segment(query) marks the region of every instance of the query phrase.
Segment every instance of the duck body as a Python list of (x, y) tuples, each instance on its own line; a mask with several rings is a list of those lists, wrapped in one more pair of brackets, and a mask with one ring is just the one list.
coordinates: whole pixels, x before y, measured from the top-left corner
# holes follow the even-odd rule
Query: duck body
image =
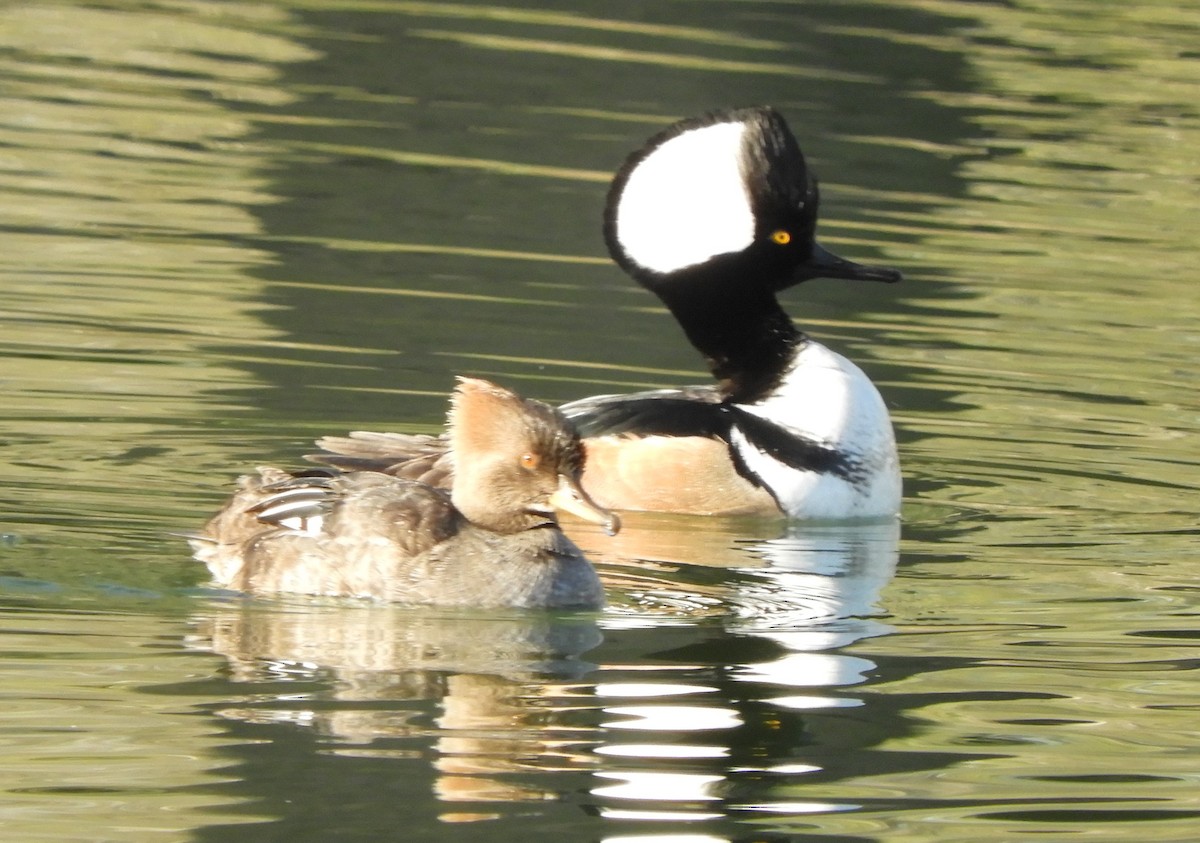
[[(848, 520), (893, 518), (899, 512), (902, 484), (892, 425), (880, 392), (857, 365), (801, 332), (781, 308), (777, 293), (805, 280), (820, 277), (888, 282), (901, 280), (898, 271), (846, 261), (822, 248), (814, 239), (820, 195), (797, 143), (781, 116), (768, 107), (720, 111), (681, 121), (655, 136), (627, 159), (610, 186), (604, 216), (604, 241), (617, 264), (664, 303), (717, 381), (714, 385), (585, 398), (560, 407), (581, 432), (587, 456), (582, 485), (600, 505), (620, 509), (706, 514), (782, 515), (796, 519)], [(425, 479), (448, 488), (455, 486), (453, 468), (438, 455), (438, 441), (390, 434), (355, 433), (348, 438), (324, 438), (316, 461)]]
[[(603, 604), (603, 590), (597, 574), (578, 547), (556, 527), (534, 528), (511, 537), (475, 526), (458, 512), (447, 493), (417, 482), (370, 472), (333, 473), (327, 476), (296, 475), (264, 467), (257, 474), (241, 477), (239, 492), (208, 529), (225, 537), (220, 543), (195, 541), (197, 556), (208, 565), (218, 586), (250, 594), (296, 594), (359, 598), (419, 605), (479, 608), (594, 608)], [(274, 516), (269, 511), (285, 491), (307, 493), (309, 507), (321, 507), (326, 513), (301, 519), (294, 514)]]
[(899, 508), (902, 483), (890, 419), (880, 393), (857, 365), (821, 344), (810, 340), (798, 347), (780, 383), (758, 402), (742, 403), (725, 398), (715, 386), (594, 397), (566, 404), (559, 408), (579, 427), (589, 457), (582, 484), (597, 502), (622, 509), (730, 515), (779, 515), (808, 520), (871, 520), (893, 516)]
[[(779, 306), (777, 292), (814, 277), (893, 282), (901, 278), (894, 270), (857, 264), (832, 255), (814, 240), (820, 194), (796, 141), (781, 116), (767, 107), (715, 112), (680, 122), (654, 137), (630, 157), (613, 180), (605, 209), (605, 241), (616, 263), (664, 302), (717, 381), (712, 388), (585, 399), (562, 407), (584, 434), (591, 468), (584, 481), (598, 498), (618, 508), (661, 508), (688, 512), (780, 514), (802, 519), (874, 519), (894, 516), (899, 508), (902, 481), (888, 409), (875, 386), (857, 365), (802, 333)], [(644, 496), (668, 472), (652, 455), (664, 435), (682, 440), (667, 445), (684, 464), (652, 500)], [(705, 481), (722, 490), (718, 500), (695, 491)], [(693, 447), (695, 460), (683, 455)]]
[(562, 507), (616, 531), (614, 516), (595, 506), (577, 486), (582, 457), (577, 434), (558, 412), (482, 381), (463, 380), (456, 393), (448, 441), (462, 481), (453, 493), (425, 483), (377, 472), (322, 470), (293, 473), (267, 467), (240, 479), (238, 491), (191, 542), (197, 558), (205, 563), (219, 586), (257, 595), (286, 593), (364, 598), (413, 604), (485, 608), (597, 608), (603, 604), (603, 588), (592, 565), (560, 529), (550, 507)]

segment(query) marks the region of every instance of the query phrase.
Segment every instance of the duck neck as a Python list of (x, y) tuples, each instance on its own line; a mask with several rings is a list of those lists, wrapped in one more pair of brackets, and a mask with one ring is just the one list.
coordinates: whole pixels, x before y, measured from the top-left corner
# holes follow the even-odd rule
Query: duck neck
[(679, 323), (693, 346), (701, 352), (725, 399), (737, 403), (753, 403), (768, 395), (784, 378), (798, 348), (806, 342), (806, 338), (781, 308), (773, 292), (740, 290), (728, 293), (726, 286), (705, 292), (692, 285), (681, 285), (679, 295), (660, 289), (656, 291)]

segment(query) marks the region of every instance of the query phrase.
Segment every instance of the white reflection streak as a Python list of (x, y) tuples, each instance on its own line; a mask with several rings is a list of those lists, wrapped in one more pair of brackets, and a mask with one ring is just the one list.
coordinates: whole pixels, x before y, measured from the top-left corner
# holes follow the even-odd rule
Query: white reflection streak
[(664, 835), (642, 835), (607, 837), (602, 839), (602, 843), (728, 843), (728, 838), (699, 834), (668, 834)]
[(815, 765), (796, 763), (790, 764), (782, 764), (773, 766), (766, 768), (766, 771), (774, 774), (785, 775), (796, 775), (820, 772), (823, 768)]
[(598, 697), (654, 697), (714, 692), (719, 689), (713, 687), (678, 683), (600, 683), (595, 686), (594, 695)]
[[(719, 813), (681, 812), (663, 811), (647, 811), (603, 808), (600, 812), (600, 816), (607, 819), (654, 821), (701, 821), (721, 818), (723, 815)], [(712, 838), (720, 843), (726, 843), (725, 838)], [(607, 838), (606, 840), (622, 840), (626, 838)], [(659, 840), (664, 839), (659, 836), (654, 837)], [(672, 840), (668, 835), (667, 840)]]
[(724, 776), (699, 774), (644, 772), (597, 772), (599, 778), (620, 780), (620, 784), (597, 787), (590, 792), (594, 795), (625, 799), (674, 802), (685, 801), (712, 801), (721, 798), (710, 790), (711, 785), (724, 781)]
[(779, 803), (751, 804), (736, 806), (738, 810), (788, 814), (807, 814), (840, 812), (860, 810), (862, 806), (857, 804), (847, 803), (798, 802), (777, 802)]
[(851, 698), (792, 695), (771, 698), (770, 702), (778, 706), (795, 710), (808, 710), (838, 708), (852, 708), (864, 705), (864, 700)]
[[(865, 678), (867, 673), (875, 668), (875, 664), (867, 659), (832, 653), (793, 652), (773, 661), (748, 665), (734, 677), (741, 681), (768, 682), (780, 685), (796, 687), (839, 687), (861, 683)], [(786, 634), (770, 634), (758, 633), (759, 636), (773, 639), (787, 647), (791, 643)]]
[(631, 729), (675, 732), (726, 729), (734, 728), (742, 724), (739, 713), (732, 709), (709, 707), (674, 706), (621, 706), (602, 709), (604, 713), (635, 718), (631, 720), (618, 720), (605, 722), (601, 726), (616, 729)]
[(611, 744), (597, 747), (594, 751), (598, 754), (614, 756), (648, 758), (724, 758), (729, 756), (728, 747), (672, 744)]
[(602, 843), (729, 843), (729, 838), (698, 834), (668, 834), (664, 835), (642, 835), (607, 837), (602, 839)]

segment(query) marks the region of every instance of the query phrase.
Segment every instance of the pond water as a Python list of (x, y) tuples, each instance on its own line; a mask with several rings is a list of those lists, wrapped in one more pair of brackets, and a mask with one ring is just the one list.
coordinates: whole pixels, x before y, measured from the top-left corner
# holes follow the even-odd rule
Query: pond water
[[(1131, 839), (1185, 841), (1200, 838), (1200, 579), (1195, 562), (1200, 420), (1194, 206), (1200, 177), (1200, 3), (1065, 0), (965, 3), (942, 0), (542, 3), (535, 8), (389, 0), (29, 2), (0, 7), (0, 386), (0, 497), (0, 836), (9, 841), (536, 840), (658, 841)], [(316, 435), (354, 429), (437, 430), (455, 372), (489, 377), (546, 400), (705, 381), (701, 364), (663, 308), (607, 261), (598, 228), (606, 181), (627, 152), (677, 116), (764, 102), (786, 114), (823, 183), (822, 241), (846, 257), (900, 267), (908, 279), (892, 288), (814, 280), (786, 293), (785, 306), (805, 329), (861, 363), (893, 406), (907, 489), (902, 524), (859, 528), (660, 516), (636, 516), (616, 539), (570, 525), (600, 566), (612, 605), (599, 615), (461, 614), (298, 600), (247, 601), (212, 591), (176, 533), (198, 527), (242, 472), (260, 463), (296, 464)]]

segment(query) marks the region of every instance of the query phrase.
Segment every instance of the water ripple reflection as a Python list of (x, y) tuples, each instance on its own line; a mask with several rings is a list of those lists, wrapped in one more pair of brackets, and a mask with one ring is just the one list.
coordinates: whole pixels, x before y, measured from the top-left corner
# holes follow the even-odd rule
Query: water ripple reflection
[(826, 774), (825, 750), (811, 751), (811, 718), (832, 719), (842, 733), (864, 701), (846, 692), (872, 674), (873, 662), (841, 651), (856, 641), (888, 631), (873, 615), (878, 594), (894, 570), (898, 529), (891, 524), (791, 529), (773, 539), (733, 545), (730, 567), (674, 563), (647, 576), (645, 559), (608, 559), (605, 571), (661, 589), (667, 580), (681, 592), (702, 586), (710, 609), (699, 617), (621, 604), (598, 616), (446, 613), (370, 604), (248, 601), (216, 602), (196, 620), (192, 647), (222, 655), (228, 664), (229, 699), (211, 709), (221, 720), (253, 729), (273, 744), (292, 745), (306, 732), (317, 738), (312, 750), (350, 764), (385, 758), (405, 765), (442, 807), (441, 821), (454, 822), (508, 815), (530, 802), (560, 801), (583, 786), (586, 804), (601, 819), (642, 824), (710, 822), (763, 812), (786, 815), (853, 810), (850, 804), (796, 799), (777, 791), (779, 785)]
[[(405, 0), (285, 0), (269, 3), (28, 0), (0, 5), (0, 200), (5, 247), (0, 252), (0, 440), (8, 471), (0, 501), (3, 822), (6, 839), (58, 841), (92, 837), (232, 843), (433, 839), (650, 841), (1098, 838), (1178, 841), (1198, 838), (1196, 656), (1197, 324), (1194, 287), (1200, 4), (1155, 0), (1140, 3), (919, 1), (572, 4), (571, 10)], [(762, 523), (633, 518), (615, 541), (581, 532), (610, 586), (611, 608), (596, 616), (450, 616), (391, 607), (215, 600), (172, 532), (196, 527), (235, 474), (261, 461), (295, 461), (315, 435), (356, 428), (428, 431), (440, 426), (453, 373), (488, 376), (548, 401), (697, 382), (705, 370), (667, 312), (607, 259), (599, 230), (607, 175), (649, 134), (683, 115), (761, 101), (787, 114), (824, 186), (820, 237), (839, 253), (904, 269), (907, 281), (881, 290), (817, 280), (785, 292), (785, 308), (803, 328), (864, 366), (893, 408), (906, 482), (903, 560), (886, 529), (784, 531)]]

